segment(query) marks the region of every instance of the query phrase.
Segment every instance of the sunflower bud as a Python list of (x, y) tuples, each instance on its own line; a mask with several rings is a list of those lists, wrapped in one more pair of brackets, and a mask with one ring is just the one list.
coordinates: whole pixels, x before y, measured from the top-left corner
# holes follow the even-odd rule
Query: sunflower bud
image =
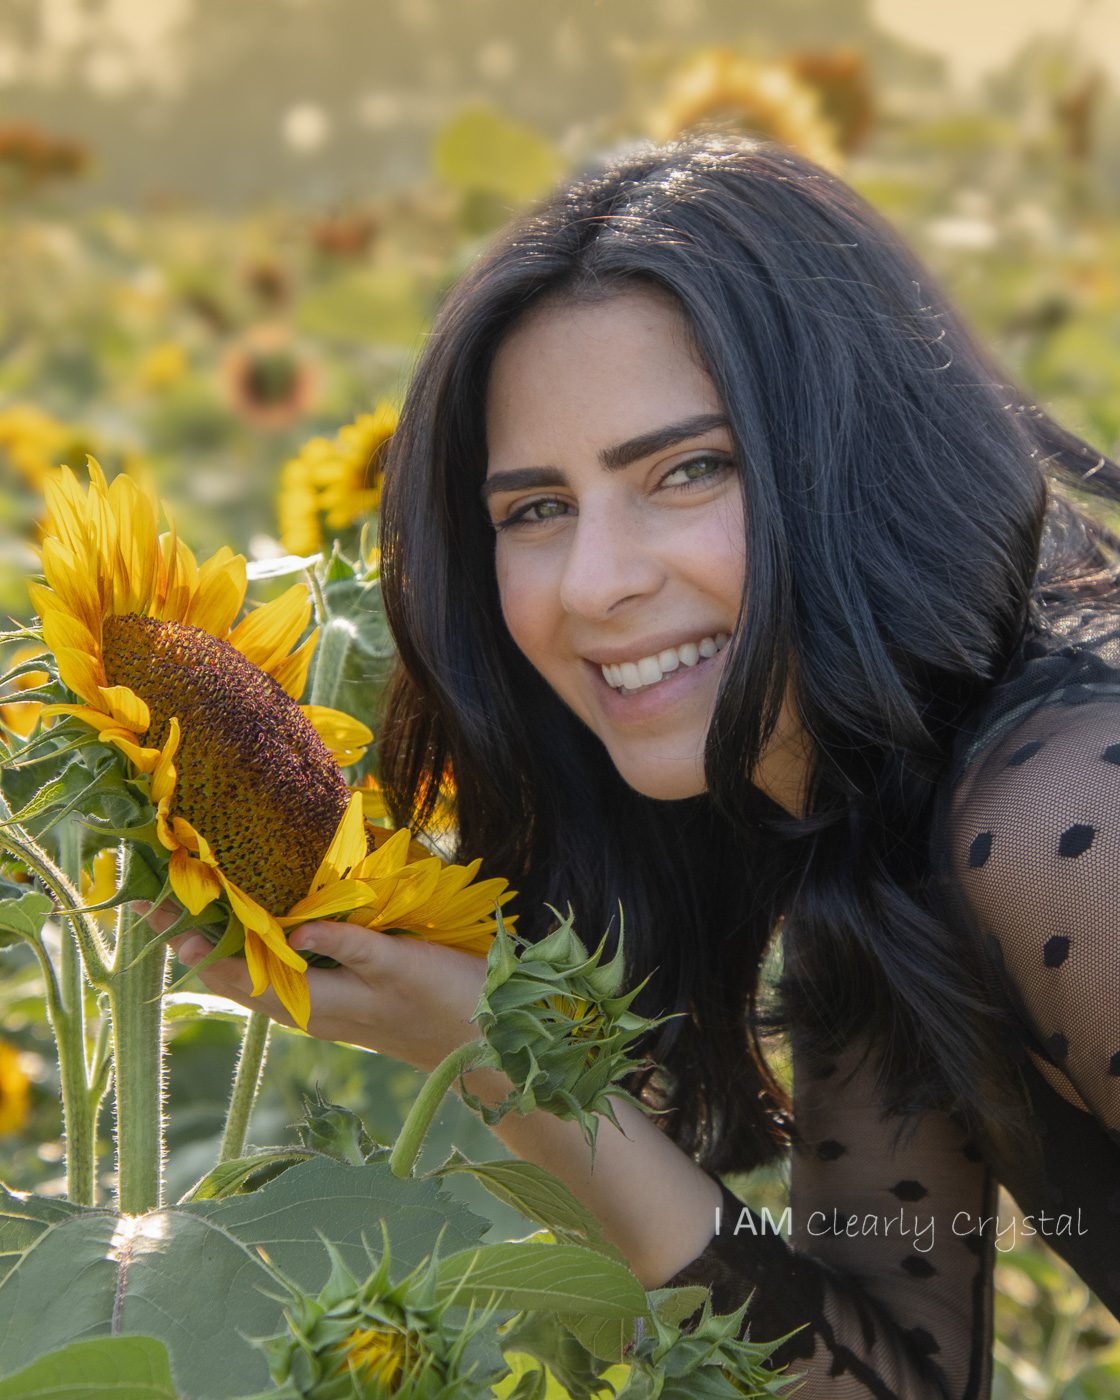
[(332, 1264), (330, 1278), (315, 1299), (285, 1280), (294, 1302), (284, 1313), (289, 1332), (262, 1342), (272, 1377), (284, 1395), (307, 1400), (351, 1400), (360, 1396), (383, 1396), (401, 1400), (481, 1400), (489, 1395), (505, 1368), (466, 1358), (473, 1339), (486, 1338), (493, 1331), (492, 1308), (476, 1316), (469, 1308), (464, 1321), (452, 1321), (447, 1313), (454, 1305), (454, 1293), (441, 1301), (437, 1297), (437, 1262), (434, 1256), (394, 1286), (389, 1277), (390, 1255), (385, 1224), (381, 1222), (384, 1247), (380, 1262), (370, 1255), (374, 1270), (364, 1282), (357, 1281), (331, 1243), (325, 1242)]
[(558, 1117), (578, 1121), (594, 1155), (600, 1113), (618, 1127), (610, 1096), (637, 1102), (619, 1083), (642, 1064), (627, 1053), (631, 1044), (668, 1018), (648, 1019), (630, 1011), (630, 1005), (649, 979), (624, 994), (625, 965), (621, 930), (616, 955), (607, 963), (601, 961), (607, 936), (591, 956), (573, 930), (572, 910), (549, 936), (534, 944), (509, 934), (500, 918), (476, 1018), (484, 1037), (515, 1089), (503, 1103), (489, 1109), (463, 1087), (462, 1098), (492, 1126), (511, 1110), (524, 1114), (540, 1108)]
[(713, 1314), (710, 1294), (697, 1324), (686, 1332), (681, 1325), (663, 1316), (656, 1306), (650, 1310), (654, 1325), (625, 1356), (631, 1370), (617, 1400), (707, 1400), (734, 1400), (780, 1394), (798, 1379), (767, 1368), (763, 1363), (795, 1333), (767, 1342), (754, 1342), (739, 1336), (750, 1297), (736, 1311), (726, 1314)]

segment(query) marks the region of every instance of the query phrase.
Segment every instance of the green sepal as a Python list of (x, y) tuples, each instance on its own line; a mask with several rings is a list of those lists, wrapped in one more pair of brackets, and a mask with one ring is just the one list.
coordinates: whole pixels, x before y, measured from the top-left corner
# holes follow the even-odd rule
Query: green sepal
[[(244, 927), (233, 911), (229, 909), (225, 929), (210, 952), (194, 965), (167, 989), (167, 993), (176, 992), (192, 977), (224, 958), (235, 955), (243, 949), (245, 941), (245, 932)], [(204, 934), (207, 938), (211, 938), (211, 930), (194, 922), (200, 916), (188, 916), (187, 924), (196, 931)], [(173, 936), (169, 929), (168, 936)]]

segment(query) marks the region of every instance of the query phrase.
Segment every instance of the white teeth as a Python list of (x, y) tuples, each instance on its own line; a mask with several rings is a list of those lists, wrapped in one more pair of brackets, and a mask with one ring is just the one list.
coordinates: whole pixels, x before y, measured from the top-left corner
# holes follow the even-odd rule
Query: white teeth
[(613, 688), (629, 692), (656, 684), (667, 675), (675, 671), (682, 665), (689, 668), (695, 667), (703, 659), (710, 659), (725, 647), (731, 638), (729, 633), (722, 632), (703, 638), (698, 642), (687, 642), (676, 648), (668, 648), (655, 655), (641, 658), (637, 661), (601, 665), (601, 672), (605, 680)]
[(638, 673), (642, 685), (648, 685), (654, 684), (662, 679), (662, 671), (657, 657), (644, 657), (637, 664)]
[(625, 662), (620, 664), (622, 684), (629, 689), (635, 689), (643, 685), (638, 666), (630, 662)]

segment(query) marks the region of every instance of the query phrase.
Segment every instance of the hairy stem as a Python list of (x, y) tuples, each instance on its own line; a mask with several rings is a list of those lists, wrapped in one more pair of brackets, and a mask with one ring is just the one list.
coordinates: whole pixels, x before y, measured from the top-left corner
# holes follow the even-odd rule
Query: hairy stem
[(265, 1013), (253, 1012), (248, 1016), (243, 1036), (218, 1158), (219, 1163), (235, 1159), (242, 1155), (246, 1140), (249, 1122), (263, 1075), (272, 1021)]
[[(86, 995), (76, 935), (73, 923), (62, 926), (59, 973), (60, 1022), (54, 1028), (58, 1052), (66, 1153), (67, 1197), (77, 1204), (93, 1205), (96, 1197), (96, 1121), (100, 1100), (92, 1090), (87, 1059), (85, 1005)], [(60, 866), (76, 887), (80, 879), (81, 857), (81, 832), (76, 822), (70, 821), (63, 829), (60, 842)]]
[[(109, 981), (115, 1085), (118, 1206), (123, 1214), (139, 1214), (162, 1205), (164, 1139), (162, 999), (167, 967), (167, 944), (124, 904), (118, 911), (118, 936), (114, 966)], [(161, 946), (140, 957), (149, 943), (158, 940)]]
[(425, 1081), (407, 1116), (389, 1159), (389, 1166), (395, 1176), (406, 1179), (413, 1169), (432, 1121), (440, 1105), (457, 1077), (483, 1064), (497, 1067), (497, 1057), (484, 1040), (472, 1040), (464, 1043), (451, 1052), (431, 1073)]

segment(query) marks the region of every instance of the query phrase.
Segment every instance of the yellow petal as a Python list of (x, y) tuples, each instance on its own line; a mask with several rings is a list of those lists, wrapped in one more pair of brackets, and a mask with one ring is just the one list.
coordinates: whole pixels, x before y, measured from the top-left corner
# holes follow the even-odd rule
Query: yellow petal
[(121, 726), (132, 730), (138, 734), (146, 733), (151, 723), (149, 707), (146, 702), (127, 686), (116, 686), (99, 686), (99, 694), (105, 707)]
[(173, 761), (180, 745), (180, 726), (177, 716), (170, 719), (168, 737), (164, 744), (160, 759), (152, 775), (150, 794), (153, 801), (158, 803), (169, 799), (174, 792), (177, 779), (177, 771)]
[(172, 852), (169, 864), (169, 879), (177, 898), (192, 915), (198, 915), (221, 894), (221, 884), (215, 871), (192, 856), (181, 847)]
[(106, 730), (102, 732), (101, 738), (113, 744), (124, 753), (139, 772), (150, 774), (154, 771), (161, 757), (160, 749), (143, 747), (130, 738), (123, 737), (119, 731)]
[(93, 635), (84, 622), (66, 612), (51, 610), (41, 614), (43, 635), (46, 645), (52, 653), (56, 653), (61, 646), (85, 653), (93, 659), (99, 655), (100, 648), (95, 642)]
[(116, 477), (109, 490), (109, 503), (116, 525), (116, 566), (114, 572), (114, 609), (118, 614), (135, 613), (146, 615), (154, 600), (158, 565), (157, 532), (158, 520), (150, 502), (131, 478), (123, 474)]
[(251, 992), (254, 997), (261, 995), (269, 985), (269, 967), (266, 948), (253, 930), (247, 928), (245, 935), (244, 954), (251, 981)]
[(317, 705), (305, 705), (300, 708), (321, 738), (332, 756), (343, 767), (342, 756), (353, 754), (347, 761), (356, 762), (373, 739), (373, 733), (367, 726), (344, 712)]
[(280, 597), (254, 610), (241, 620), (229, 635), (228, 641), (252, 663), (265, 670), (285, 659), (307, 626), (311, 613), (311, 598), (306, 586), (297, 583), (285, 591)]
[(264, 668), (277, 682), (289, 697), (298, 701), (305, 691), (310, 664), (318, 641), (319, 629), (315, 629), (305, 642), (294, 652), (283, 660)]
[(337, 827), (329, 845), (311, 882), (310, 891), (315, 892), (330, 882), (334, 882), (348, 875), (354, 866), (364, 859), (366, 852), (365, 830), (360, 796), (352, 793), (344, 814)]
[(395, 874), (403, 869), (408, 857), (411, 834), (407, 828), (399, 828), (363, 860), (359, 867), (353, 872), (357, 878), (365, 879), (382, 878)]
[(228, 546), (223, 546), (199, 568), (197, 591), (191, 602), (186, 622), (224, 639), (241, 607), (247, 585), (246, 563), (243, 556), (233, 554)]
[(218, 869), (216, 873), (226, 891), (232, 908), (245, 927), (247, 935), (251, 932), (279, 958), (289, 965), (301, 970), (307, 967), (306, 960), (290, 947), (277, 919), (231, 881)]
[(100, 708), (101, 692), (106, 678), (99, 663), (87, 653), (68, 647), (60, 647), (55, 653), (59, 675), (68, 688), (95, 708)]
[(297, 1026), (306, 1031), (310, 1010), (310, 995), (304, 971), (294, 969), (279, 960), (270, 948), (266, 947), (261, 950), (267, 978), (278, 998)]
[(370, 892), (368, 884), (355, 880), (341, 880), (306, 896), (293, 905), (288, 914), (277, 919), (282, 928), (289, 928), (312, 919), (323, 918), (356, 910), (369, 901)]

